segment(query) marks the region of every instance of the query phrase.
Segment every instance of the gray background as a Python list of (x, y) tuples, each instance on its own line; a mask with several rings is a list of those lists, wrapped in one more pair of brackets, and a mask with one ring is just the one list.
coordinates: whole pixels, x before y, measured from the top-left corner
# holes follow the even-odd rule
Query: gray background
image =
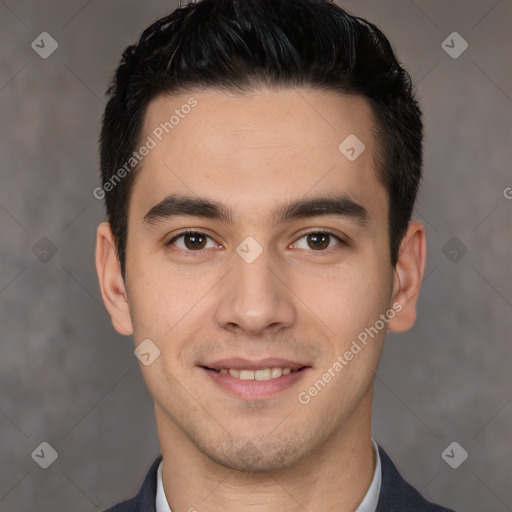
[[(103, 219), (103, 206), (91, 193), (99, 185), (97, 143), (106, 87), (125, 46), (135, 41), (144, 27), (175, 8), (175, 2), (110, 1), (6, 1), (0, 2), (0, 213), (1, 247), (0, 281), (1, 369), (0, 436), (2, 467), (0, 482), (0, 511), (20, 512), (56, 510), (95, 511), (134, 494), (159, 450), (151, 400), (140, 375), (131, 338), (117, 335), (102, 304), (94, 266), (95, 227)], [(512, 5), (510, 1), (377, 1), (342, 2), (350, 12), (369, 18), (385, 31), (418, 88), (418, 96), (425, 113), (426, 139), (425, 177), (415, 215), (427, 228), (429, 255), (416, 326), (404, 335), (389, 335), (377, 378), (374, 414), (374, 435), (392, 457), (402, 474), (428, 498), (460, 511), (512, 511), (511, 373), (512, 289), (510, 262), (512, 251), (512, 203), (503, 193), (511, 185), (512, 41)], [(45, 471), (35, 463), (30, 454), (44, 440), (58, 451), (58, 459)], [(60, 46), (48, 59), (42, 59), (30, 46), (42, 31), (50, 32)], [(455, 440), (470, 454), (458, 470), (447, 466), (440, 453)], [(458, 59), (452, 59), (440, 45), (452, 31), (458, 31), (470, 46)], [(36, 257), (32, 248), (46, 236), (58, 251), (45, 262)], [(453, 236), (459, 245), (443, 248)], [(461, 242), (468, 249), (461, 259)]]

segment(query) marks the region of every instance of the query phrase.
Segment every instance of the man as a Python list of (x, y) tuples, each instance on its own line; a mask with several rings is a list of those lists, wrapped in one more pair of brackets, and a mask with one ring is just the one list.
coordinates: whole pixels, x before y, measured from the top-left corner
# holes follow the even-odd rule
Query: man
[(430, 503), (402, 479), (386, 453), (371, 438), (371, 413), (373, 385), (386, 331), (404, 332), (413, 326), (426, 257), (425, 230), (419, 222), (410, 222), (422, 169), (422, 122), (407, 72), (400, 67), (385, 36), (374, 25), (325, 0), (200, 0), (177, 10), (146, 29), (137, 45), (126, 48), (112, 86), (101, 133), (102, 186), (94, 194), (105, 198), (108, 220), (98, 227), (96, 261), (102, 295), (117, 332), (134, 337), (141, 370), (153, 398), (162, 456), (154, 462), (137, 497), (109, 509), (113, 511), (201, 512), (230, 511), (447, 511)]

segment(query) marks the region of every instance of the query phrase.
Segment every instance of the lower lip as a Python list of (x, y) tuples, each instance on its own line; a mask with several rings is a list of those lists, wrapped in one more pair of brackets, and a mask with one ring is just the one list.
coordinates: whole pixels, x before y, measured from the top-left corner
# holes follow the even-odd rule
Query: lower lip
[(228, 373), (226, 374), (206, 369), (201, 367), (200, 369), (204, 372), (220, 387), (224, 390), (240, 398), (248, 400), (260, 400), (268, 398), (294, 385), (304, 378), (310, 368), (305, 368), (299, 371), (295, 371), (277, 378), (270, 379), (265, 381), (251, 380), (243, 380), (233, 377)]

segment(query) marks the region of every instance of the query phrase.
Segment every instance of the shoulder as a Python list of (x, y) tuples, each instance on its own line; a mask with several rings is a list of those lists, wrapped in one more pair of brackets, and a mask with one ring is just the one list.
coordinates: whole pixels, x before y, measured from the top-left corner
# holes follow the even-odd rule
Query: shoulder
[(382, 475), (381, 489), (376, 512), (455, 512), (452, 510), (432, 503), (423, 498), (417, 490), (402, 478), (392, 461), (383, 449), (379, 445), (379, 453), (381, 461)]
[(137, 495), (126, 501), (121, 502), (106, 510), (103, 512), (156, 512), (156, 504), (157, 472), (162, 457), (160, 454), (152, 464)]

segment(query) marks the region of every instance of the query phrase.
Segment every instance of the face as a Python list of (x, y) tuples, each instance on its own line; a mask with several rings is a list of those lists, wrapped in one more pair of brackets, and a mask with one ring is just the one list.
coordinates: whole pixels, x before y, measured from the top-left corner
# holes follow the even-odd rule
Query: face
[[(365, 99), (327, 92), (284, 89), (237, 96), (209, 90), (173, 97), (159, 97), (148, 106), (140, 140), (151, 147), (136, 178), (129, 205), (126, 275), (126, 310), (121, 305), (113, 315), (119, 332), (133, 333), (136, 345), (149, 338), (161, 354), (141, 371), (155, 402), (159, 435), (180, 436), (211, 461), (239, 470), (266, 471), (289, 467), (303, 460), (370, 417), (372, 387), (386, 329), (396, 313), (394, 270), (389, 263), (388, 195), (377, 177), (372, 113)], [(339, 145), (352, 133), (365, 145), (361, 154), (353, 136), (348, 145)], [(172, 128), (161, 128), (176, 113)]]

